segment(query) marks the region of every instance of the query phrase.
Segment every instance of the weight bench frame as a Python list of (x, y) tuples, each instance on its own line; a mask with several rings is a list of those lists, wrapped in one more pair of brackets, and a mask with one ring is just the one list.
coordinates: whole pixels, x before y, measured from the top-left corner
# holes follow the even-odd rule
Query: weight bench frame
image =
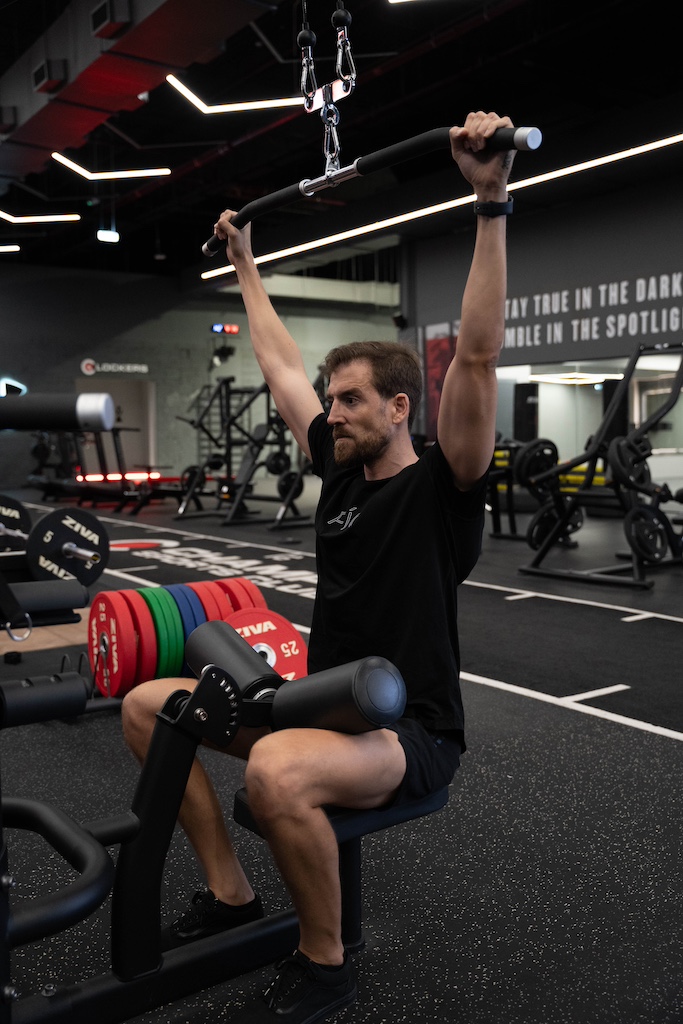
[[(342, 941), (347, 950), (354, 952), (363, 948), (365, 944), (362, 923), (362, 837), (369, 834), (439, 811), (446, 806), (449, 796), (449, 787), (444, 787), (423, 798), (395, 806), (364, 810), (356, 810), (335, 807), (326, 810), (338, 841), (342, 898)], [(263, 836), (249, 808), (246, 788), (235, 792), (233, 815), (234, 821), (258, 835)]]

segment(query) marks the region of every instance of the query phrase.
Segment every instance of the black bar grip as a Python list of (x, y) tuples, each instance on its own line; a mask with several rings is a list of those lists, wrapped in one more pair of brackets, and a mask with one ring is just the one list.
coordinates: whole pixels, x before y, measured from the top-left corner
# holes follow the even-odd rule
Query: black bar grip
[[(363, 175), (372, 173), (441, 148), (450, 148), (450, 128), (438, 128), (360, 158), (356, 162), (358, 173)], [(487, 148), (496, 151), (506, 151), (511, 149), (524, 150), (532, 150), (538, 148), (542, 140), (540, 129), (526, 127), (497, 129), (487, 143)]]
[[(436, 128), (391, 146), (359, 158), (355, 162), (352, 176), (367, 175), (413, 158), (450, 146), (449, 128)], [(240, 228), (257, 217), (292, 203), (307, 195), (304, 181), (259, 198), (246, 205), (233, 219), (233, 224)], [(505, 151), (513, 149), (530, 151), (538, 148), (542, 141), (542, 133), (536, 127), (498, 128), (487, 142), (487, 148), (498, 151)], [(211, 256), (220, 251), (225, 243), (214, 235), (201, 247), (204, 255)]]
[[(287, 187), (254, 200), (238, 211), (232, 221), (235, 227), (240, 228), (244, 226), (256, 217), (293, 203), (304, 197), (298, 183)], [(224, 249), (226, 242), (214, 234), (202, 247), (202, 251), (205, 256), (212, 256)]]

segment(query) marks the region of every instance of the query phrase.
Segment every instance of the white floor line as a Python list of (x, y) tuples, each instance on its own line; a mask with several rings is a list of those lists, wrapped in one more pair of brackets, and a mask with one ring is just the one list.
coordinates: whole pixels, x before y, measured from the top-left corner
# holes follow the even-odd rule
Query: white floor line
[(463, 585), (506, 593), (512, 595), (517, 599), (534, 598), (568, 604), (574, 604), (625, 613), (630, 618), (625, 618), (624, 621), (637, 621), (641, 619), (654, 618), (667, 621), (683, 623), (683, 617), (673, 616), (630, 607), (611, 604), (566, 596), (555, 595), (470, 580), (466, 580)]
[(562, 703), (574, 703), (594, 699), (598, 697), (604, 696), (621, 691), (630, 689), (631, 687), (625, 684), (619, 684), (611, 686), (566, 696), (560, 699)]
[(616, 714), (584, 704), (567, 702), (563, 699), (537, 691), (466, 672), (460, 672), (461, 679), (466, 681), (484, 685), (581, 713), (596, 717), (642, 731), (652, 733), (676, 740), (683, 741), (683, 733), (638, 720)]

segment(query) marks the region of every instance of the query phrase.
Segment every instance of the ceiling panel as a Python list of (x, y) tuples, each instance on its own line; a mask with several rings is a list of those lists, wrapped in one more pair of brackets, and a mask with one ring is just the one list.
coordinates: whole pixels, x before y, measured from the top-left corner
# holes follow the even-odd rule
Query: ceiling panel
[[(83, 26), (97, 0), (16, 0), (0, 5), (0, 108), (17, 107), (19, 127), (0, 139), (0, 209), (14, 216), (75, 211), (83, 218), (75, 225), (16, 227), (0, 220), (0, 244), (19, 241), (22, 252), (3, 258), (28, 263), (177, 275), (184, 282), (197, 280), (204, 265), (199, 250), (221, 208), (239, 208), (251, 199), (324, 172), (322, 118), (298, 108), (228, 114), (203, 115), (165, 81), (171, 71), (207, 105), (297, 95), (301, 85), (301, 0), (138, 0), (131, 9), (143, 15), (121, 36), (97, 41)], [(395, 5), (385, 0), (346, 0), (352, 20), (348, 33), (358, 74), (355, 92), (338, 103), (341, 164), (425, 130), (461, 121), (470, 108), (494, 109), (542, 129), (545, 139), (539, 152), (518, 158), (521, 174), (532, 174), (681, 131), (678, 31), (667, 31), (632, 0), (576, 0), (569, 6), (534, 0), (420, 0)], [(257, 249), (262, 252), (357, 223), (362, 216), (380, 217), (458, 186), (447, 152), (329, 190), (258, 221)], [(681, 173), (683, 156), (673, 151), (659, 158), (640, 158), (616, 169), (525, 192), (524, 208), (533, 209), (619, 189), (636, 180), (649, 188), (661, 175)], [(336, 34), (330, 21), (338, 0), (307, 0), (308, 20), (318, 39), (312, 51), (319, 86), (333, 81)], [(90, 183), (50, 159), (55, 148), (90, 171), (167, 166), (173, 173), (164, 179)], [(53, 96), (35, 96), (28, 80), (36, 60), (66, 55), (49, 49), (57, 39), (66, 53), (70, 79)], [(121, 244), (108, 246), (95, 242), (96, 229), (115, 220)], [(26, 118), (17, 97), (17, 68), (23, 67)], [(343, 272), (316, 257), (316, 274)]]

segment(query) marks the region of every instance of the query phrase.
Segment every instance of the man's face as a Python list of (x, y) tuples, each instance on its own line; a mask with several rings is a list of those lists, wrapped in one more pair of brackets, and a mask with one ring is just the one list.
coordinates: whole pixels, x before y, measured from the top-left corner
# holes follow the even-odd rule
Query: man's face
[(384, 453), (391, 440), (391, 422), (388, 402), (379, 395), (372, 382), (371, 364), (366, 360), (356, 360), (338, 367), (331, 375), (328, 391), (331, 407), (327, 422), (333, 427), (334, 453), (335, 462), (340, 466), (371, 465)]

